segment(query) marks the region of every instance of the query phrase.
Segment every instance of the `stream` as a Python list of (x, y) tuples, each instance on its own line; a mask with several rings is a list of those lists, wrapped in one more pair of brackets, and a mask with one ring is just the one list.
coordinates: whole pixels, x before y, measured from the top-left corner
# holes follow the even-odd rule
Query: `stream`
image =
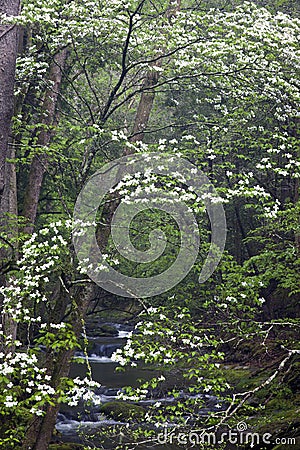
[[(113, 362), (111, 357), (115, 350), (124, 346), (129, 335), (133, 328), (122, 324), (113, 323), (105, 325), (114, 326), (118, 334), (115, 336), (90, 336), (87, 331), (87, 337), (89, 341), (88, 354), (88, 358), (94, 380), (100, 383), (102, 386), (95, 391), (96, 399), (95, 405), (84, 409), (83, 404), (73, 407), (63, 405), (58, 415), (56, 426), (56, 435), (53, 440), (58, 441), (82, 443), (81, 435), (91, 436), (96, 431), (102, 429), (107, 426), (116, 425), (123, 423), (112, 419), (101, 412), (101, 405), (112, 401), (116, 401), (118, 392), (122, 387), (127, 386), (137, 387), (139, 379), (147, 380), (154, 376), (153, 370), (150, 370), (144, 367), (128, 367), (125, 372), (116, 372), (115, 370), (117, 363)], [(77, 352), (69, 375), (73, 378), (79, 377), (84, 379), (86, 375), (86, 364), (75, 360), (77, 356), (82, 361), (84, 357), (83, 353)], [(213, 396), (197, 394), (205, 399), (206, 407), (201, 409), (200, 414), (206, 415), (209, 411), (216, 410), (218, 402), (218, 398)], [(146, 399), (137, 403), (145, 407), (150, 404), (158, 401), (163, 402), (172, 402), (176, 399), (172, 397), (167, 397), (163, 398)], [(109, 441), (106, 443), (101, 442), (102, 448), (112, 448)], [(178, 446), (164, 446), (160, 448), (178, 449)], [(186, 394), (182, 393), (182, 398), (186, 398)], [(92, 445), (96, 442), (91, 438)], [(136, 447), (142, 449), (145, 447)]]
[[(99, 429), (108, 425), (116, 425), (122, 423), (109, 418), (99, 411), (102, 404), (116, 400), (118, 392), (123, 386), (129, 385), (134, 387), (138, 386), (138, 378), (149, 379), (153, 376), (153, 371), (137, 368), (129, 368), (124, 372), (116, 372), (115, 370), (117, 363), (113, 362), (111, 357), (115, 350), (125, 345), (127, 339), (133, 328), (122, 324), (113, 323), (107, 325), (115, 327), (118, 333), (117, 336), (87, 336), (89, 343), (88, 358), (94, 380), (100, 383), (101, 387), (95, 391), (97, 401), (95, 405), (86, 411), (82, 404), (75, 407), (71, 407), (63, 405), (57, 418), (56, 429), (62, 440), (66, 442), (81, 442), (78, 432), (89, 433), (96, 429)], [(85, 358), (83, 353), (77, 351), (70, 373), (70, 378), (85, 378), (87, 368), (85, 363), (80, 362), (76, 362), (76, 357), (81, 360)]]

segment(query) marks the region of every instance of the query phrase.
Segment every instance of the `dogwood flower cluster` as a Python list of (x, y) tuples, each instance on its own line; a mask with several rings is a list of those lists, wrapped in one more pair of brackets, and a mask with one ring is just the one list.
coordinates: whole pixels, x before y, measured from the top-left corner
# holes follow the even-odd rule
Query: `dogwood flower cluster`
[[(3, 298), (2, 317), (7, 316), (12, 324), (8, 329), (0, 324), (1, 343), (6, 350), (0, 353), (0, 410), (2, 415), (11, 414), (13, 409), (17, 414), (24, 408), (28, 409), (34, 415), (44, 415), (44, 404), (52, 404), (58, 394), (61, 400), (74, 402), (82, 398), (86, 400), (94, 398), (91, 390), (99, 385), (88, 379), (71, 381), (64, 387), (54, 387), (52, 376), (43, 365), (45, 349), (58, 353), (61, 349), (76, 348), (78, 344), (71, 325), (65, 322), (51, 322), (40, 314), (40, 304), (44, 303), (46, 308), (51, 304), (48, 296), (52, 291), (51, 284), (56, 276), (61, 272), (62, 263), (65, 271), (69, 262), (69, 237), (73, 222), (59, 220), (35, 233), (25, 242), (20, 250), (20, 258), (17, 262), (18, 270), (8, 280), (6, 286), (0, 287), (0, 292)], [(27, 341), (26, 345), (16, 338), (14, 332), (20, 325), (27, 330)], [(71, 382), (73, 389), (69, 390)], [(36, 330), (32, 335), (31, 329)]]
[(9, 410), (24, 407), (29, 408), (32, 413), (39, 415), (43, 414), (43, 407), (44, 403), (52, 399), (55, 394), (55, 390), (51, 385), (51, 376), (47, 374), (46, 368), (39, 367), (37, 353), (33, 350), (26, 351), (22, 350), (5, 353), (0, 353), (0, 369), (1, 373), (0, 378), (1, 391), (0, 398), (0, 403)]
[[(197, 386), (206, 385), (207, 380), (204, 380), (201, 372), (205, 367), (208, 371), (210, 366), (215, 367), (216, 360), (222, 360), (222, 354), (214, 349), (217, 343), (207, 330), (202, 331), (194, 324), (189, 311), (185, 308), (175, 309), (170, 316), (170, 311), (163, 307), (158, 308), (148, 308), (147, 314), (143, 315), (143, 320), (136, 325), (135, 330), (122, 349), (117, 349), (112, 356), (113, 361), (117, 362), (122, 367), (136, 365), (140, 362), (153, 365), (159, 370), (167, 373), (168, 369), (175, 366), (179, 369), (183, 371), (183, 376), (199, 384)], [(151, 382), (143, 384), (138, 390), (131, 390), (119, 393), (122, 399), (136, 399), (149, 394), (149, 389), (157, 386), (166, 380), (165, 373), (152, 379)], [(189, 360), (193, 366), (194, 370), (189, 370)], [(215, 387), (217, 390), (222, 386)]]
[(72, 380), (73, 387), (66, 392), (66, 403), (70, 406), (77, 406), (81, 400), (86, 403), (90, 403), (94, 405), (100, 405), (101, 401), (100, 397), (95, 394), (94, 391), (95, 389), (100, 387), (99, 383), (86, 377), (83, 380), (78, 377)]
[[(33, 233), (31, 237), (22, 245), (21, 256), (17, 262), (18, 272), (10, 277), (6, 286), (0, 287), (0, 293), (3, 297), (3, 313), (9, 314), (12, 319), (16, 321), (34, 322), (35, 321), (40, 322), (42, 318), (32, 315), (31, 310), (33, 304), (47, 301), (44, 286), (50, 282), (51, 274), (55, 267), (59, 267), (63, 258), (67, 257), (68, 251), (68, 242), (61, 233), (62, 221), (58, 221), (44, 228), (38, 233)], [(71, 227), (71, 221), (67, 221), (64, 225), (67, 229)]]
[[(203, 392), (220, 394), (229, 386), (221, 375), (220, 363), (224, 355), (217, 350), (217, 339), (213, 337), (213, 333), (202, 324), (195, 323), (189, 310), (183, 307), (170, 309), (165, 307), (149, 307), (142, 316), (142, 320), (136, 324), (135, 330), (122, 349), (116, 350), (112, 357), (125, 371), (127, 366), (142, 364), (149, 364), (156, 369), (157, 375), (146, 381), (141, 383), (137, 388), (127, 387), (119, 391), (118, 398), (124, 401), (130, 401), (134, 402), (142, 400), (149, 402), (145, 417), (145, 421), (156, 427), (162, 427), (167, 418), (175, 423), (180, 423), (199, 409), (202, 402)], [(169, 379), (169, 373), (176, 369), (176, 378), (188, 379), (189, 392), (185, 392), (185, 387), (173, 387)]]

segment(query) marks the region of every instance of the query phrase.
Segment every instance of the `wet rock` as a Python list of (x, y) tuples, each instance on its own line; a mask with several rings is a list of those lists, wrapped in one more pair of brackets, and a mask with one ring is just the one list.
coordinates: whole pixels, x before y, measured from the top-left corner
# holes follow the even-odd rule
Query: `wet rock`
[(101, 412), (115, 420), (122, 420), (127, 421), (131, 419), (136, 420), (140, 420), (144, 418), (145, 413), (145, 409), (141, 406), (119, 401), (114, 401), (103, 404), (100, 408)]
[(113, 325), (105, 324), (101, 324), (103, 325), (99, 325), (98, 331), (98, 335), (101, 336), (118, 336), (118, 329)]
[(49, 446), (49, 450), (84, 450), (84, 445), (73, 443), (56, 443), (54, 444), (50, 444)]

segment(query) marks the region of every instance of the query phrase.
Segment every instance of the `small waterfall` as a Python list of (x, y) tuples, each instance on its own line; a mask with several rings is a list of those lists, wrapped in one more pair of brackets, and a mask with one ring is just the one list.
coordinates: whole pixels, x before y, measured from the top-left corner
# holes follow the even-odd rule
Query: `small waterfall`
[(115, 351), (122, 346), (119, 343), (115, 344), (101, 344), (95, 343), (91, 351), (91, 355), (94, 355), (102, 357), (108, 357), (110, 358)]
[[(116, 335), (114, 336), (98, 336), (94, 334), (97, 329), (93, 331), (93, 336), (87, 335), (89, 343), (88, 351), (87, 352), (89, 361), (93, 363), (113, 363), (111, 357), (114, 352), (119, 348), (123, 346), (126, 340), (132, 332), (132, 328), (126, 325), (118, 324), (114, 324), (108, 323), (107, 325), (113, 329), (115, 329)], [(83, 352), (75, 352), (75, 358), (86, 358)], [(89, 330), (91, 334), (92, 330)], [(101, 330), (101, 325), (99, 327)]]

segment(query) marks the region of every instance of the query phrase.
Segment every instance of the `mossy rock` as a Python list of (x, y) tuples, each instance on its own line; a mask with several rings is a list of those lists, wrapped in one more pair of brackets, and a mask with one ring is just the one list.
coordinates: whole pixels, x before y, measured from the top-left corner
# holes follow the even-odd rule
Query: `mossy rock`
[(127, 421), (131, 419), (137, 421), (143, 419), (145, 414), (145, 409), (141, 406), (119, 401), (113, 401), (103, 404), (101, 407), (101, 412), (115, 420), (122, 420)]
[(250, 369), (245, 367), (241, 368), (235, 364), (231, 365), (226, 365), (224, 368), (224, 375), (228, 383), (233, 386), (238, 390), (246, 390), (250, 388), (251, 382), (251, 373)]
[(84, 450), (85, 447), (83, 445), (75, 443), (55, 443), (49, 445), (49, 450)]
[[(299, 410), (294, 409), (281, 411), (280, 413), (266, 409), (265, 412), (265, 417), (260, 417), (257, 426), (257, 431), (261, 434), (268, 433), (268, 432), (272, 433), (273, 437), (284, 438), (292, 436), (297, 436), (298, 442), (299, 440), (300, 427)], [(294, 449), (296, 448), (294, 445)]]
[(98, 330), (96, 329), (95, 331), (98, 336), (118, 336), (118, 331), (116, 327), (112, 325), (106, 324), (104, 324), (99, 326)]

